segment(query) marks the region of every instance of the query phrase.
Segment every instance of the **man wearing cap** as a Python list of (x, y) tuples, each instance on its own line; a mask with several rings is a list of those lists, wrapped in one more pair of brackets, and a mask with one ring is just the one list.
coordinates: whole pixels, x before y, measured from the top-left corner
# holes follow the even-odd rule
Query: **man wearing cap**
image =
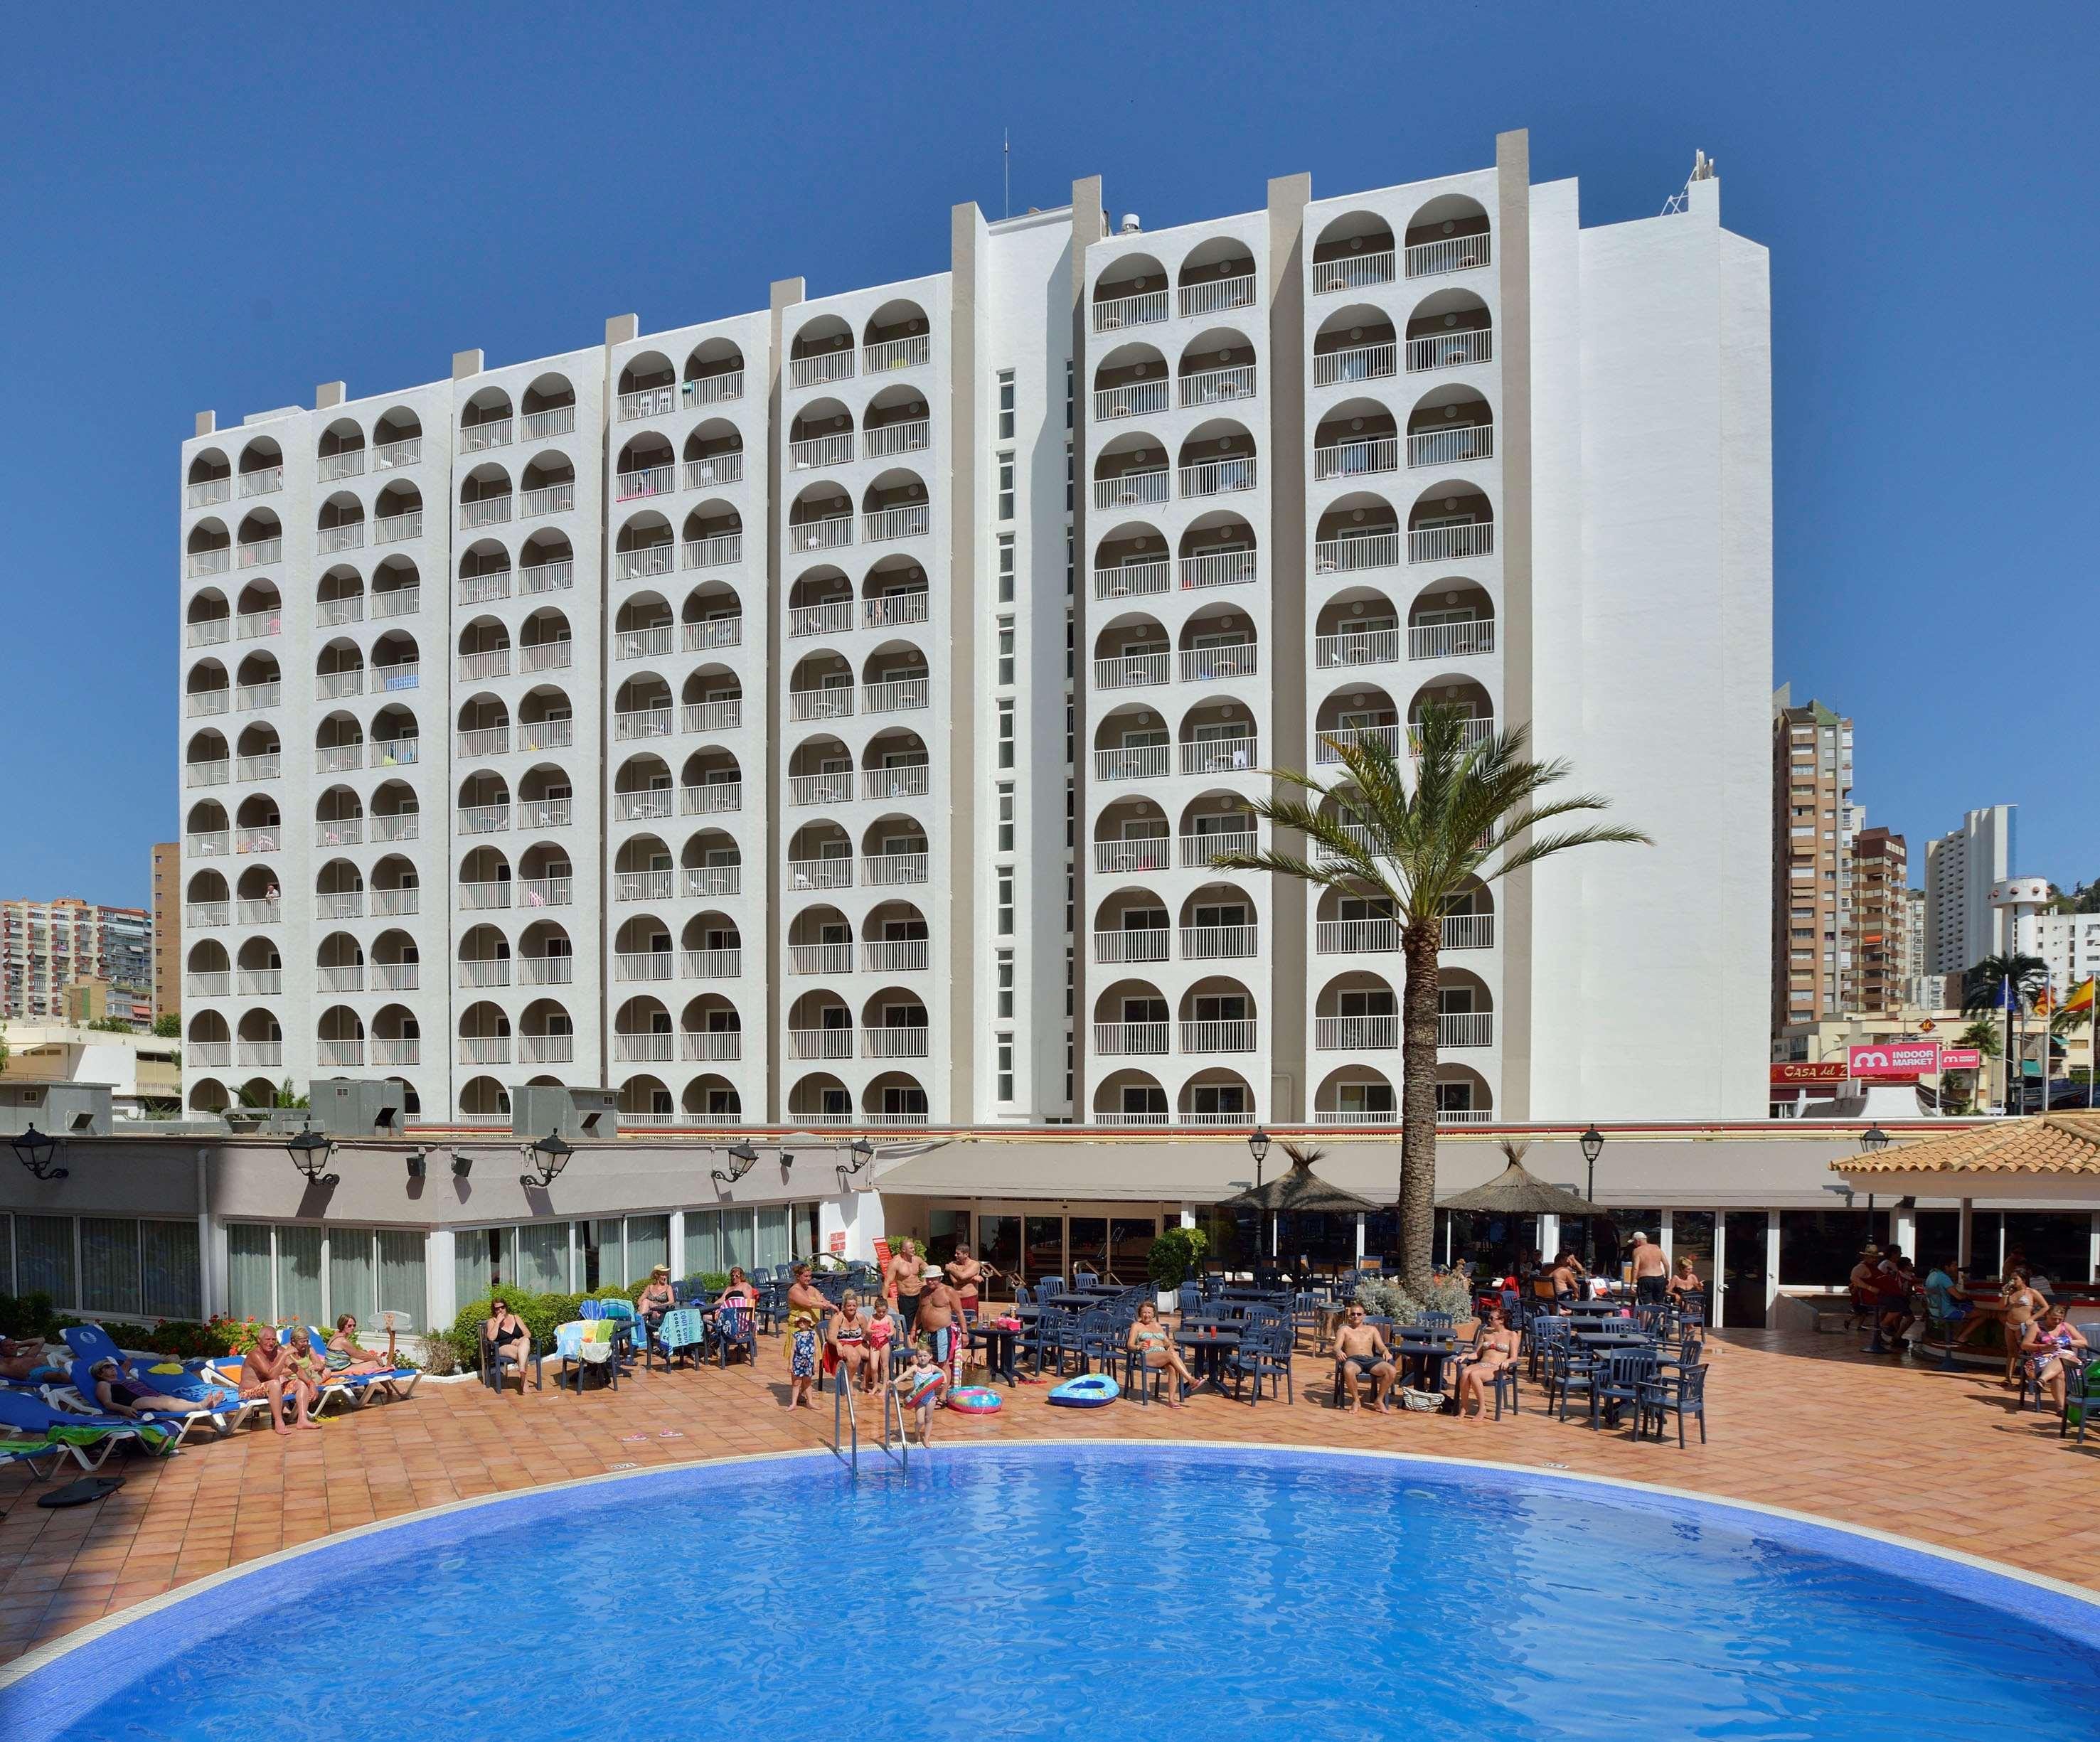
[(1637, 1301), (1644, 1303), (1662, 1304), (1665, 1297), (1667, 1266), (1660, 1246), (1648, 1241), (1644, 1233), (1637, 1232), (1631, 1236), (1631, 1261)]
[(1853, 1313), (1849, 1329), (1857, 1330), (1863, 1318), (1877, 1313), (1878, 1308), (1878, 1268), (1882, 1250), (1871, 1240), (1862, 1250), (1859, 1261), (1850, 1273), (1849, 1284)]

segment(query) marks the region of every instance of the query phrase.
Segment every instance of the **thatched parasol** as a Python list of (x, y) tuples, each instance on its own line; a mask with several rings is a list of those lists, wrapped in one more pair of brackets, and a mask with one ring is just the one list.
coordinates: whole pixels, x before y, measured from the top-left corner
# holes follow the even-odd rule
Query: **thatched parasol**
[(1442, 1199), (1438, 1206), (1447, 1210), (1482, 1212), (1507, 1215), (1551, 1215), (1564, 1218), (1585, 1218), (1605, 1213), (1579, 1194), (1540, 1180), (1521, 1164), (1522, 1149), (1505, 1148), (1508, 1164), (1502, 1174), (1477, 1187)]
[(1292, 1164), (1282, 1176), (1249, 1189), (1225, 1201), (1220, 1208), (1256, 1210), (1266, 1215), (1303, 1213), (1348, 1215), (1379, 1213), (1381, 1206), (1323, 1180), (1312, 1171), (1312, 1164), (1321, 1158), (1320, 1150), (1302, 1151), (1285, 1144)]

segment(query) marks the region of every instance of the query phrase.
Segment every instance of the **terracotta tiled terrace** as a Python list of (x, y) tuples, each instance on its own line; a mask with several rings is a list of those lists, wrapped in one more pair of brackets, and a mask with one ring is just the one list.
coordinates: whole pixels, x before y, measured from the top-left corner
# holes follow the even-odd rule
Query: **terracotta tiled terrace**
[[(1530, 1387), (1520, 1416), (1473, 1424), (1427, 1414), (1348, 1415), (1327, 1408), (1329, 1362), (1301, 1354), (1296, 1405), (1201, 1396), (1180, 1411), (1123, 1402), (1093, 1412), (1051, 1409), (1041, 1387), (1006, 1388), (1007, 1409), (994, 1418), (940, 1417), (936, 1444), (1021, 1438), (1191, 1438), (1373, 1449), (1486, 1458), (1656, 1483), (1821, 1514), (2089, 1586), (2100, 1586), (2100, 1517), (2065, 1506), (2052, 1475), (2087, 1484), (2100, 1477), (2100, 1435), (2080, 1452), (2058, 1440), (2054, 1420), (2017, 1412), (1995, 1373), (1864, 1356), (1857, 1336), (1731, 1331), (1710, 1343), (1710, 1444), (1657, 1444), (1546, 1418)], [(823, 1445), (832, 1427), (832, 1402), (792, 1416), (780, 1407), (785, 1372), (776, 1344), (763, 1346), (758, 1368), (642, 1373), (612, 1390), (495, 1395), (474, 1383), (426, 1383), (408, 1402), (376, 1405), (287, 1440), (250, 1429), (165, 1460), (112, 1459), (127, 1485), (105, 1502), (68, 1510), (34, 1506), (38, 1486), (15, 1474), (0, 1480), (0, 1661), (192, 1580), (328, 1534), (435, 1505), (625, 1468)]]

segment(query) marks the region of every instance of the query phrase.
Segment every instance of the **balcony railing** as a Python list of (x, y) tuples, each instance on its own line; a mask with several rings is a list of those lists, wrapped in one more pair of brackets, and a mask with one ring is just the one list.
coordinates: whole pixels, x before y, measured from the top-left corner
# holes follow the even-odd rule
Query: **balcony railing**
[(420, 982), (419, 964), (414, 961), (380, 962), (371, 964), (374, 985), (377, 990), (391, 991), (418, 990)]
[(1168, 409), (1171, 402), (1170, 379), (1163, 376), (1149, 380), (1133, 380), (1113, 387), (1096, 389), (1094, 393), (1094, 416), (1097, 421), (1110, 421), (1133, 416), (1161, 412)]
[(194, 761), (186, 764), (186, 784), (190, 787), (225, 785), (230, 779), (231, 759), (222, 757), (214, 760)]
[(521, 878), (515, 880), (518, 903), (520, 907), (567, 906), (573, 902), (573, 880), (569, 875), (535, 878)]
[(230, 1041), (202, 1040), (192, 1039), (184, 1042), (183, 1050), (187, 1061), (195, 1067), (222, 1068), (231, 1064), (232, 1047)]
[(238, 547), (237, 566), (244, 569), (276, 563), (281, 560), (283, 541), (280, 536), (242, 543)]
[(566, 985), (574, 983), (575, 959), (571, 954), (523, 954), (516, 958), (520, 984), (534, 985)]
[(891, 800), (926, 796), (930, 791), (930, 767), (926, 762), (897, 764), (884, 767), (863, 770), (861, 777), (861, 796), (868, 800)]
[(1492, 1012), (1443, 1012), (1439, 1015), (1439, 1045), (1445, 1047), (1485, 1047), (1493, 1045), (1493, 1019)]
[(1164, 288), (1096, 302), (1093, 305), (1092, 330), (1098, 333), (1162, 321), (1170, 317), (1169, 294)]
[(792, 550), (803, 552), (849, 547), (853, 542), (854, 516), (845, 514), (790, 523), (787, 540)]
[(675, 385), (668, 383), (619, 395), (617, 400), (619, 420), (624, 422), (667, 414), (677, 409), (680, 395)]
[(506, 493), (461, 502), (460, 512), (460, 525), (463, 530), (510, 523), (512, 517), (513, 501), (511, 494)]
[(1161, 558), (1095, 568), (1094, 572), (1094, 595), (1096, 599), (1107, 600), (1162, 593), (1171, 589), (1171, 562)]
[(238, 972), (237, 983), (240, 994), (247, 996), (277, 996), (282, 994), (283, 973), (280, 968), (242, 968)]
[(635, 580), (668, 574), (673, 571), (676, 559), (675, 546), (668, 541), (616, 553), (615, 559), (615, 576), (621, 580)]
[(282, 687), (280, 681), (240, 685), (236, 690), (237, 708), (242, 711), (251, 711), (276, 707), (280, 703)]
[(1406, 368), (1411, 373), (1493, 360), (1492, 329), (1485, 328), (1448, 331), (1409, 339), (1406, 342)]
[(317, 621), (322, 627), (333, 627), (363, 620), (365, 615), (365, 601), (360, 594), (320, 599), (316, 604)]
[(1397, 921), (1387, 917), (1356, 920), (1318, 920), (1315, 928), (1316, 954), (1392, 954), (1399, 950), (1401, 928)]
[(789, 462), (791, 470), (803, 470), (850, 464), (854, 457), (854, 432), (849, 430), (789, 442)]
[(668, 818), (673, 813), (673, 802), (672, 787), (667, 786), (616, 792), (614, 798), (615, 815), (620, 821), (656, 820)]
[(1253, 924), (1189, 927), (1180, 928), (1179, 946), (1184, 960), (1210, 960), (1249, 958), (1258, 955), (1259, 927)]
[(1182, 774), (1194, 774), (1251, 771), (1259, 765), (1259, 748), (1256, 735), (1250, 734), (1186, 740), (1180, 745), (1180, 765)]
[(520, 518), (530, 518), (573, 510), (575, 505), (575, 485), (573, 480), (564, 480), (540, 487), (525, 490), (521, 496)]
[(1441, 920), (1440, 949), (1447, 950), (1489, 948), (1494, 945), (1494, 915), (1491, 913), (1448, 914)]
[(930, 1030), (922, 1025), (871, 1027), (862, 1030), (862, 1056), (877, 1059), (924, 1058), (929, 1056)]
[(1316, 639), (1316, 662), (1320, 669), (1397, 662), (1401, 655), (1400, 631), (1396, 628), (1318, 636)]
[(462, 425), (460, 434), (460, 450), (465, 454), (510, 446), (514, 437), (514, 419), (505, 417), (470, 425)]
[(925, 364), (930, 359), (930, 335), (921, 334), (874, 342), (864, 346), (862, 364), (866, 374), (873, 374)]
[(863, 515), (863, 539), (869, 543), (889, 541), (925, 535), (930, 527), (930, 506), (925, 503), (882, 509), (868, 512)]
[[(225, 502), (231, 499), (232, 483), (230, 475), (196, 481), (188, 484), (186, 491), (186, 507), (195, 508)], [(359, 456), (361, 469), (361, 453)], [(329, 474), (323, 473), (324, 478)]]
[(677, 469), (673, 463), (661, 464), (615, 474), (615, 500), (621, 502), (672, 492), (676, 489)]
[(1341, 749), (1374, 740), (1383, 743), (1395, 756), (1401, 754), (1402, 728), (1397, 723), (1357, 727), (1320, 728), (1317, 733), (1316, 763), (1338, 764), (1342, 759)]
[(1396, 1013), (1354, 1016), (1318, 1017), (1315, 1022), (1315, 1047), (1321, 1051), (1353, 1051), (1395, 1050), (1399, 1045), (1399, 1017)]
[(741, 698), (727, 699), (682, 704), (681, 720), (683, 730), (690, 733), (709, 733), (729, 730), (741, 726)]
[(324, 700), (361, 694), (364, 687), (364, 672), (360, 668), (317, 673), (316, 694), (318, 698)]
[(1494, 453), (1493, 427), (1491, 422), (1469, 426), (1454, 426), (1410, 433), (1408, 439), (1408, 463), (1410, 467), (1433, 466), (1491, 459)]
[(830, 975), (849, 973), (852, 970), (853, 948), (849, 943), (829, 944), (790, 944), (788, 951), (790, 972), (798, 975)]
[(423, 531), (423, 513), (419, 508), (390, 515), (377, 517), (373, 522), (375, 545), (404, 541), (421, 536)]
[(1180, 378), (1179, 404), (1185, 408), (1200, 408), (1251, 398), (1257, 392), (1257, 365), (1248, 364), (1217, 368), (1183, 374)]
[(573, 645), (569, 637), (565, 634), (556, 639), (523, 644), (518, 650), (518, 668), (522, 672), (532, 673), (567, 668), (573, 659)]
[(1391, 472), (1399, 468), (1397, 438), (1388, 436), (1342, 442), (1314, 448), (1314, 474), (1316, 480)]
[(741, 809), (742, 787), (740, 780), (728, 780), (683, 786), (680, 789), (681, 812), (687, 815), (737, 812)]
[(1445, 561), (1493, 553), (1494, 548), (1494, 526), (1493, 522), (1476, 522), (1410, 530), (1408, 558), (1410, 563)]
[(232, 619), (227, 615), (214, 619), (194, 620), (187, 624), (185, 629), (185, 644), (192, 647), (225, 644), (231, 639)]
[(223, 714), (228, 711), (232, 691), (223, 686), (215, 689), (200, 690), (189, 692), (186, 699), (186, 713), (192, 717)]
[(399, 470), (420, 463), (421, 457), (421, 436), (417, 436), (378, 445), (373, 449), (373, 470), (375, 474)]
[(1395, 282), (1396, 258), (1391, 246), (1383, 249), (1312, 263), (1315, 294), (1325, 295), (1344, 290), (1372, 287)]
[(243, 1039), (238, 1042), (239, 1061), (244, 1065), (274, 1067), (281, 1066), (283, 1061), (283, 1045), (280, 1039), (255, 1040)]
[(926, 677), (912, 677), (868, 683), (862, 689), (864, 711), (871, 714), (897, 711), (927, 708), (930, 704), (930, 679)]
[(853, 796), (854, 774), (851, 770), (841, 770), (809, 775), (790, 776), (788, 781), (788, 802), (791, 806), (827, 805), (849, 802)]
[(788, 889), (795, 893), (848, 889), (853, 885), (853, 861), (849, 856), (789, 860), (787, 864)]
[(518, 1061), (527, 1064), (564, 1064), (572, 1062), (575, 1056), (575, 1038), (572, 1033), (522, 1033), (517, 1038)]
[(276, 636), (282, 632), (282, 610), (275, 606), (264, 610), (244, 613), (235, 620), (239, 636), (244, 640)]
[(1352, 384), (1394, 376), (1396, 373), (1397, 350), (1395, 342), (1387, 341), (1316, 354), (1314, 359), (1314, 385), (1319, 386)]
[(315, 826), (315, 843), (321, 847), (360, 845), (364, 839), (364, 823), (362, 817), (319, 819)]
[(462, 805), (457, 813), (461, 832), (471, 835), (509, 831), (511, 822), (511, 809), (507, 803)]
[(508, 676), (511, 668), (511, 650), (506, 647), (462, 654), (458, 658), (458, 675), (461, 680), (470, 681)]
[(1495, 624), (1491, 618), (1411, 626), (1408, 631), (1409, 655), (1411, 659), (1441, 659), (1493, 653), (1495, 643)]
[(1171, 1023), (1163, 1021), (1094, 1022), (1092, 1052), (1101, 1056), (1163, 1056), (1170, 1052)]
[(184, 837), (185, 850), (195, 858), (226, 857), (231, 851), (231, 831), (221, 829), (190, 831)]
[(649, 627), (615, 632), (615, 659), (620, 661), (664, 656), (673, 651), (674, 625), (667, 624)]
[(1170, 773), (1171, 747), (1163, 743), (1096, 749), (1094, 753), (1096, 778), (1104, 782), (1160, 778)]
[(1155, 928), (1096, 929), (1092, 934), (1093, 959), (1097, 964), (1113, 964), (1161, 963), (1170, 959), (1171, 932), (1163, 926)]
[(615, 901), (620, 902), (667, 900), (672, 897), (675, 875), (673, 870), (666, 868), (615, 872), (613, 880)]
[(913, 972), (928, 969), (930, 960), (930, 943), (926, 938), (893, 940), (869, 940), (862, 943), (862, 969), (871, 972)]
[(236, 915), (241, 924), (274, 924), (282, 922), (282, 900), (267, 897), (241, 897), (236, 902)]
[(522, 567), (519, 571), (519, 593), (526, 597), (549, 591), (571, 589), (574, 585), (574, 559), (562, 559), (547, 563)]
[(458, 965), (458, 984), (463, 989), (474, 989), (510, 986), (512, 978), (512, 966), (509, 957), (462, 959)]
[(874, 887), (925, 884), (929, 879), (930, 854), (924, 851), (883, 852), (862, 857), (862, 875), (864, 885)]
[(281, 752), (274, 750), (240, 756), (236, 759), (236, 778), (243, 781), (275, 779), (280, 777), (282, 771)]
[(568, 797), (549, 797), (536, 799), (520, 799), (518, 806), (518, 827), (526, 831), (568, 827), (572, 820), (572, 799)]
[(850, 598), (817, 605), (792, 607), (789, 613), (789, 633), (793, 638), (814, 635), (846, 633), (853, 628), (855, 603)]
[(874, 459), (928, 450), (930, 447), (930, 419), (919, 418), (866, 427), (862, 433), (865, 457)]
[(739, 368), (713, 375), (697, 377), (683, 383), (681, 390), (689, 403), (695, 405), (720, 403), (743, 397), (744, 371)]
[(475, 1036), (462, 1035), (458, 1040), (460, 1063), (466, 1064), (492, 1065), (509, 1063), (510, 1056), (510, 1036), (505, 1035)]
[(225, 902), (186, 902), (183, 907), (183, 918), (191, 924), (200, 928), (214, 928), (227, 925), (230, 921), (229, 904)]
[(684, 650), (693, 651), (741, 646), (741, 615), (727, 615), (686, 623), (682, 627)]
[(788, 1032), (790, 1056), (800, 1060), (840, 1060), (853, 1057), (854, 1034), (850, 1026), (791, 1029)]
[(743, 555), (743, 537), (740, 531), (686, 541), (682, 547), (682, 566), (687, 569), (702, 569), (726, 566), (741, 562)]
[(855, 693), (849, 682), (790, 690), (790, 717), (792, 721), (803, 721), (850, 717), (854, 712)]
[(421, 589), (419, 586), (398, 588), (386, 591), (376, 591), (372, 597), (371, 615), (375, 620), (417, 613), (420, 607)]
[(1167, 504), (1171, 498), (1171, 474), (1165, 467), (1153, 470), (1128, 471), (1111, 478), (1097, 478), (1093, 484), (1093, 507), (1098, 511)]
[(377, 916), (400, 916), (417, 915), (420, 911), (420, 888), (412, 884), (376, 888), (372, 893), (372, 911)]
[(615, 980), (629, 982), (651, 982), (668, 981), (674, 977), (675, 958), (668, 949), (617, 953), (615, 956)]
[(682, 1036), (682, 1056), (688, 1060), (715, 1062), (738, 1061), (742, 1056), (740, 1030), (686, 1030)]
[(1093, 853), (1096, 872), (1104, 875), (1124, 875), (1167, 870), (1171, 863), (1172, 839), (1163, 834), (1159, 836), (1098, 841), (1094, 844)]
[(1179, 1047), (1182, 1052), (1189, 1054), (1252, 1052), (1257, 1049), (1258, 1023), (1254, 1018), (1185, 1021), (1180, 1023)]
[(673, 730), (673, 709), (668, 702), (660, 706), (626, 711), (615, 713), (614, 737), (617, 742), (668, 737)]
[(1182, 557), (1179, 560), (1181, 589), (1189, 590), (1255, 582), (1259, 574), (1257, 553), (1251, 550), (1224, 550)]
[(458, 602), (470, 606), (506, 598), (511, 595), (513, 580), (512, 572), (508, 567), (488, 572), (460, 576), (457, 589)]
[(1352, 572), (1396, 566), (1401, 561), (1399, 536), (1397, 531), (1382, 531), (1316, 541), (1314, 548), (1315, 571), (1320, 574)]
[(1167, 683), (1169, 680), (1171, 655), (1163, 650), (1095, 659), (1093, 667), (1095, 685), (1099, 689), (1116, 689)]
[(682, 965), (685, 977), (691, 978), (735, 978), (742, 976), (742, 951), (739, 946), (684, 951)]
[(1491, 238), (1486, 232), (1470, 236), (1443, 237), (1425, 243), (1408, 245), (1405, 250), (1405, 271), (1410, 279), (1444, 274), (1485, 267), (1491, 261)]
[(419, 813), (411, 810), (404, 812), (374, 813), (370, 819), (371, 836), (375, 842), (394, 842), (419, 839)]
[(361, 917), (365, 911), (365, 897), (363, 890), (323, 891), (316, 897), (316, 911), (323, 919), (341, 919)]
[(742, 450), (730, 450), (685, 461), (683, 478), (685, 488), (703, 490), (743, 481), (745, 476), (745, 456)]
[(851, 348), (842, 348), (831, 351), (791, 359), (791, 386), (796, 388), (805, 388), (853, 377), (854, 373), (855, 356)]
[(1178, 492), (1183, 498), (1200, 498), (1255, 489), (1258, 475), (1255, 457), (1251, 455), (1202, 462), (1179, 468)]

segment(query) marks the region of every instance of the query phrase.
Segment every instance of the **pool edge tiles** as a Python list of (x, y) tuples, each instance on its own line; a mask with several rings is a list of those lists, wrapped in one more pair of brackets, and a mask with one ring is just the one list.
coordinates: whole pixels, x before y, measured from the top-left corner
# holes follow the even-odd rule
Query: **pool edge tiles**
[[(11, 1742), (45, 1742), (76, 1726), (129, 1682), (275, 1603), (307, 1599), (313, 1586), (301, 1563), (326, 1554), (341, 1577), (407, 1546), (438, 1549), (487, 1530), (527, 1525), (549, 1513), (571, 1513), (579, 1503), (615, 1505), (616, 1485), (632, 1482), (703, 1487), (743, 1474), (763, 1480), (771, 1467), (805, 1464), (837, 1468), (836, 1453), (823, 1446), (599, 1473), (540, 1487), (460, 1500), (340, 1532), (217, 1572), (67, 1634), (0, 1669), (0, 1726)], [(1446, 1455), (1293, 1444), (1261, 1446), (1211, 1440), (1056, 1439), (955, 1443), (923, 1454), (932, 1464), (1073, 1458), (1102, 1463), (1238, 1462), (1277, 1470), (1395, 1466), (1418, 1470), (1454, 1490), (1556, 1493), (1755, 1535), (1785, 1547), (1907, 1580), (1927, 1590), (2028, 1622), (2100, 1656), (2100, 1592), (1909, 1537), (1754, 1501), (1720, 1498), (1665, 1484)], [(910, 1479), (883, 1465), (866, 1474), (885, 1484)], [(214, 1608), (211, 1598), (236, 1586), (238, 1599)], [(193, 1604), (195, 1621), (185, 1625), (182, 1611)]]

